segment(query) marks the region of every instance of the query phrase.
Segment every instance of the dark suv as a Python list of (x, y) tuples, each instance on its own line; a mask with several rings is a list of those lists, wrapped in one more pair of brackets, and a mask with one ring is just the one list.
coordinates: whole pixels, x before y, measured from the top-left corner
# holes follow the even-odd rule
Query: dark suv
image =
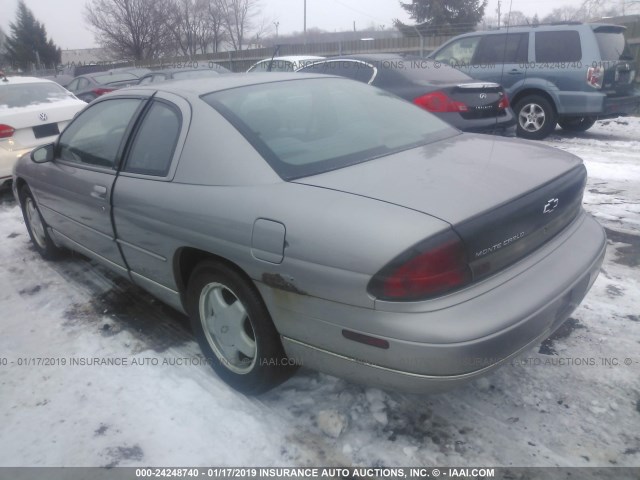
[(568, 131), (586, 131), (599, 119), (631, 114), (640, 108), (640, 92), (634, 90), (635, 64), (623, 34), (626, 27), (604, 24), (565, 23), (561, 24), (518, 27), (490, 31), (470, 33), (453, 38), (429, 56), (436, 61), (451, 65), (477, 79), (497, 82), (503, 85), (518, 119), (517, 132), (519, 136), (530, 139), (542, 139), (552, 132), (557, 124)]

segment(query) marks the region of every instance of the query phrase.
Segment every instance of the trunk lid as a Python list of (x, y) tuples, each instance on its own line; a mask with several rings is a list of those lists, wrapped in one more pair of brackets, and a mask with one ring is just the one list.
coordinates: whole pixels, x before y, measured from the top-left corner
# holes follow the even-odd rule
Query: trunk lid
[(18, 108), (6, 108), (0, 110), (0, 124), (7, 124), (14, 128), (13, 140), (18, 144), (24, 147), (36, 146), (46, 142), (48, 137), (53, 137), (59, 134), (76, 113), (86, 106), (86, 102), (71, 98), (50, 102), (39, 103)]
[(475, 82), (459, 84), (446, 89), (447, 93), (452, 99), (464, 103), (467, 107), (469, 111), (459, 113), (463, 118), (469, 119), (492, 118), (505, 113), (505, 108), (500, 108), (500, 103), (503, 99), (505, 95), (503, 89), (499, 84), (487, 82)]
[(580, 159), (570, 154), (552, 148), (515, 140), (503, 139), (480, 135), (465, 134), (428, 145), (354, 166), (310, 177), (298, 179), (296, 183), (335, 190), (371, 198), (419, 211), (449, 223), (464, 242), (474, 279), (479, 279), (515, 262), (540, 246), (566, 227), (580, 211), (583, 191), (586, 181), (586, 171)]

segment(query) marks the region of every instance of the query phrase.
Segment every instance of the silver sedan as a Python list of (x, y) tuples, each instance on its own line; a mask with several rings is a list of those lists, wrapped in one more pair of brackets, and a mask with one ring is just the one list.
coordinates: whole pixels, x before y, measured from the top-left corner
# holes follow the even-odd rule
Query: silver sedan
[(580, 159), (558, 150), (513, 139), (463, 134), (424, 110), (381, 90), (342, 78), (295, 74), (231, 75), (120, 90), (96, 100), (71, 122), (55, 144), (42, 147), (17, 162), (13, 187), (35, 247), (46, 259), (55, 259), (70, 248), (98, 260), (190, 317), (194, 334), (215, 371), (236, 390), (256, 394), (273, 387), (302, 365), (382, 388), (426, 392), (444, 389), (482, 375), (548, 336), (563, 323), (586, 294), (598, 274), (606, 243), (602, 227), (581, 208), (587, 173)]

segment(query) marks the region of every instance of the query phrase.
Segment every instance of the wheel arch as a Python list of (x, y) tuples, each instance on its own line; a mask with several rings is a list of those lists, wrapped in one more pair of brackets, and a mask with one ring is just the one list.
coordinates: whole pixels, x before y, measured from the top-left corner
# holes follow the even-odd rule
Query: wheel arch
[(511, 105), (515, 107), (519, 101), (528, 96), (535, 95), (541, 96), (548, 100), (553, 108), (556, 115), (558, 115), (558, 109), (557, 104), (553, 96), (546, 91), (538, 88), (526, 88), (516, 93), (514, 97), (510, 101)]
[(259, 292), (250, 276), (239, 266), (235, 263), (223, 257), (207, 251), (192, 247), (180, 247), (175, 253), (173, 259), (173, 270), (175, 280), (183, 307), (186, 312), (187, 308), (186, 296), (188, 281), (195, 268), (201, 263), (205, 261), (215, 262), (227, 266), (242, 276), (245, 281), (254, 288), (259, 296)]
[(18, 194), (20, 204), (22, 207), (22, 202), (24, 201), (23, 188), (28, 185), (26, 181), (22, 177), (18, 177), (14, 179), (15, 184), (15, 188)]

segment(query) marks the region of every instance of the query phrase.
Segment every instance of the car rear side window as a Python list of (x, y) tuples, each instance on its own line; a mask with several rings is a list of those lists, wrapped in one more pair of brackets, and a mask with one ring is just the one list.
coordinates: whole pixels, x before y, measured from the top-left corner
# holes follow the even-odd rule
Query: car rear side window
[(535, 32), (535, 61), (539, 63), (556, 62), (576, 62), (582, 60), (582, 52), (579, 32), (574, 30), (558, 31)]
[(180, 131), (181, 121), (181, 115), (177, 109), (163, 102), (155, 101), (145, 115), (142, 123), (136, 135), (125, 166), (124, 171), (133, 173), (156, 176), (166, 176), (171, 163)]
[(261, 84), (236, 88), (204, 95), (202, 99), (225, 116), (283, 179), (289, 180), (345, 167), (456, 135), (457, 131), (433, 115), (384, 91), (360, 83), (337, 78), (313, 78)]
[(87, 108), (75, 119), (61, 135), (58, 146), (60, 159), (65, 161), (107, 168), (114, 168), (118, 152), (128, 126), (140, 104), (141, 100), (137, 99), (112, 99), (100, 102)]
[(471, 64), (489, 64), (512, 63), (524, 63), (528, 61), (528, 55), (529, 33), (523, 33), (519, 34), (495, 34), (482, 37)]

